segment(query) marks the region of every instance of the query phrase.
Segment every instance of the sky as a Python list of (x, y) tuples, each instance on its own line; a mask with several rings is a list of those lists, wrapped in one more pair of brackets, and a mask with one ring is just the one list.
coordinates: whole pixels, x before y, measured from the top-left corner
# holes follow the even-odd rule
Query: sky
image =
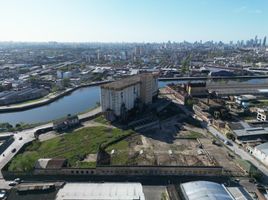
[(229, 41), (246, 40), (252, 38), (256, 35), (261, 38), (268, 34), (268, 0), (0, 0), (0, 41), (27, 41), (44, 42), (48, 41), (69, 42), (165, 42), (169, 41), (180, 42), (185, 40), (190, 42), (197, 41), (206, 41), (211, 40), (229, 42)]

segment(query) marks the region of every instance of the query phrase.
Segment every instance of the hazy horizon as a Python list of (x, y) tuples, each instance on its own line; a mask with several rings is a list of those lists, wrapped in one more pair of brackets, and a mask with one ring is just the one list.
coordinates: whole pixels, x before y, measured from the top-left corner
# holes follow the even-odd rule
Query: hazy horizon
[(0, 39), (1, 42), (50, 42), (48, 41), (78, 43), (161, 43), (169, 41), (174, 42), (180, 42), (187, 41), (191, 42), (200, 41), (222, 41), (226, 43), (230, 41), (247, 40), (256, 36), (261, 39), (268, 34), (268, 28), (265, 21), (268, 17), (268, 1), (264, 0), (239, 0), (235, 1), (231, 0), (169, 0), (168, 2), (163, 0), (149, 0), (145, 1), (141, 0), (132, 1), (128, 0), (55, 0), (57, 1), (49, 0), (0, 0)]

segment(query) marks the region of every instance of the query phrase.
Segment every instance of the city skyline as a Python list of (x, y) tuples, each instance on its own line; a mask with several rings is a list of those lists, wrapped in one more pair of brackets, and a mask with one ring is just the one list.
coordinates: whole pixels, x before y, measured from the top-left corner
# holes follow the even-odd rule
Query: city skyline
[(71, 0), (67, 3), (62, 0), (55, 1), (49, 0), (45, 2), (40, 0), (36, 1), (30, 0), (21, 1), (15, 0), (8, 1), (0, 0), (0, 21), (1, 30), (0, 35), (0, 41), (15, 41), (38, 42), (54, 41), (63, 42), (165, 42), (169, 41), (174, 42), (188, 41), (192, 42), (201, 40), (206, 41), (210, 40), (227, 42), (241, 40), (247, 40), (258, 35), (258, 38), (263, 39), (268, 32), (268, 27), (264, 26), (265, 20), (268, 16), (268, 2), (263, 0), (252, 1), (248, 0), (228, 1), (218, 0), (220, 1), (204, 0), (177, 1), (171, 0), (168, 5), (163, 1), (159, 0), (155, 1), (150, 0), (146, 1), (135, 1), (112, 0), (108, 2), (103, 0), (99, 1), (93, 0), (89, 1), (81, 0), (75, 1)]

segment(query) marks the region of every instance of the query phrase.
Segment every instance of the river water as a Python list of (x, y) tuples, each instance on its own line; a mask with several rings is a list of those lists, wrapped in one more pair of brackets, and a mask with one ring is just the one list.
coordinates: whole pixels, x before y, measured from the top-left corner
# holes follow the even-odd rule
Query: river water
[[(7, 122), (13, 125), (21, 122), (30, 124), (46, 122), (54, 120), (65, 116), (69, 114), (75, 114), (79, 113), (84, 112), (95, 107), (100, 100), (100, 90), (99, 86), (88, 87), (79, 89), (68, 95), (56, 101), (46, 105), (28, 110), (24, 111), (4, 113), (0, 113), (0, 123)], [(263, 79), (254, 79), (232, 80), (228, 80), (224, 79), (220, 80), (210, 80), (206, 82), (210, 84), (216, 83), (227, 84), (237, 84), (238, 82), (251, 83), (268, 83), (268, 78)], [(159, 81), (159, 88), (163, 87), (168, 84), (173, 82), (174, 83), (182, 83), (188, 81)]]

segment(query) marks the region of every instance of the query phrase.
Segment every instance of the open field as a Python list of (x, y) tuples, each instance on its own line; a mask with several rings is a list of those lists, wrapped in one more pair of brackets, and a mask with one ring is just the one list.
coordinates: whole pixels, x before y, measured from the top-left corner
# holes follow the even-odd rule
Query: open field
[(40, 158), (64, 158), (68, 159), (68, 162), (71, 167), (91, 167), (95, 165), (95, 162), (84, 161), (88, 154), (96, 154), (100, 145), (114, 140), (131, 133), (131, 131), (123, 131), (119, 129), (115, 128), (109, 128), (101, 126), (84, 128), (75, 131), (43, 142), (35, 141), (32, 144), (26, 148), (24, 152), (15, 156), (11, 162), (8, 169), (11, 171), (28, 171), (32, 170), (34, 166), (36, 161)]

